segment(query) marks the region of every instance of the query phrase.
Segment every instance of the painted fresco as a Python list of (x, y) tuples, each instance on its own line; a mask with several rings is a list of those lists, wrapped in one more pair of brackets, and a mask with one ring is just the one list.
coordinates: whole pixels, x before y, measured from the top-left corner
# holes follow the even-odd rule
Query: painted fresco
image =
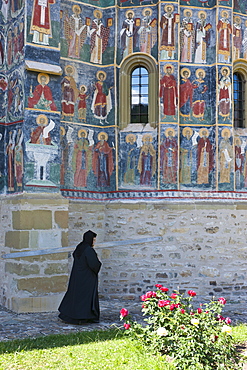
[(37, 114), (39, 113), (29, 111), (26, 117), (25, 145), (26, 162), (25, 169), (26, 167), (25, 176), (25, 186), (33, 187), (55, 187), (59, 186), (60, 172), (59, 139), (60, 139), (59, 132), (59, 120), (57, 115), (48, 114), (49, 116), (45, 114)]
[(185, 189), (191, 187), (201, 189), (213, 189), (215, 180), (214, 179), (214, 163), (215, 141), (215, 127), (194, 127), (186, 126), (181, 128), (180, 133), (180, 155), (179, 174), (180, 188)]
[(233, 7), (234, 11), (245, 14), (247, 13), (247, 5), (245, 1), (246, 0), (233, 0)]
[(215, 11), (195, 10), (194, 11), (188, 8), (181, 8), (181, 15), (180, 38), (180, 59), (181, 63), (211, 64), (215, 62), (215, 56), (216, 34), (214, 27), (215, 23)]
[(5, 44), (6, 44), (4, 32), (4, 28), (1, 28), (0, 31), (0, 70), (2, 70), (4, 68), (5, 64)]
[(14, 66), (22, 61), (24, 57), (24, 22), (23, 18), (22, 18), (17, 21), (11, 24), (7, 30), (7, 39), (5, 53), (5, 59), (7, 66), (8, 69), (10, 69)]
[(35, 0), (33, 1), (27, 1), (27, 30), (26, 39), (27, 43), (31, 43), (35, 46), (42, 47), (51, 47), (58, 48), (59, 44), (60, 24), (60, 0), (45, 0), (43, 1)]
[(142, 5), (148, 6), (159, 3), (155, 0), (118, 0), (118, 5), (121, 7), (127, 7), (144, 6)]
[(6, 183), (8, 192), (19, 192), (22, 190), (23, 186), (24, 162), (24, 157), (23, 140), (24, 136), (23, 131), (21, 127), (17, 125), (13, 125), (7, 129), (6, 138), (6, 146), (5, 150), (6, 156)]
[(61, 56), (66, 57), (96, 64), (112, 64), (114, 61), (114, 39), (115, 17), (115, 9), (111, 8), (102, 10), (95, 8), (88, 7), (80, 3), (72, 5), (70, 2), (64, 2), (62, 12), (62, 21)]
[(178, 29), (179, 19), (178, 8), (176, 4), (166, 3), (167, 4), (162, 3), (160, 6), (160, 12), (161, 16), (159, 26), (160, 24), (160, 42), (159, 46), (160, 56), (159, 55), (160, 60), (178, 60)]
[(24, 111), (24, 79), (21, 73), (16, 69), (9, 75), (8, 82), (8, 115), (7, 120), (8, 122), (12, 122), (17, 121), (23, 119)]
[(178, 154), (178, 125), (161, 125), (160, 136), (160, 189), (177, 189), (178, 179), (178, 159), (179, 155)]
[(8, 101), (8, 82), (7, 78), (4, 74), (0, 73), (0, 122), (5, 122), (6, 118)]
[(236, 134), (234, 138), (234, 144), (235, 164), (234, 168), (235, 172), (235, 186), (236, 190), (247, 191), (247, 148), (246, 143), (247, 145), (247, 139), (246, 130), (242, 130), (241, 134), (240, 135)]
[(138, 132), (126, 133), (120, 133), (120, 144), (119, 155), (121, 160), (120, 177), (120, 187), (127, 189), (143, 189), (141, 188), (149, 189), (156, 188), (156, 176), (157, 167), (156, 169), (157, 155), (157, 136), (156, 132), (148, 132), (142, 133)]
[(161, 71), (160, 73), (161, 77), (160, 82), (160, 100), (161, 122), (176, 122), (178, 119), (178, 84), (177, 79), (178, 71), (178, 67), (177, 63), (161, 63), (160, 66)]
[(115, 112), (114, 94), (113, 69), (110, 67), (102, 69), (85, 65), (72, 63), (74, 64), (64, 64), (64, 75), (61, 82), (62, 90), (62, 114), (61, 119), (65, 121), (70, 121), (76, 123), (86, 123), (92, 125), (107, 125), (115, 123), (114, 110)]
[(83, 189), (104, 191), (105, 190), (114, 190), (116, 185), (115, 180), (115, 143), (114, 130), (106, 128), (96, 129), (88, 127), (69, 124), (61, 127), (61, 157), (62, 159), (60, 173), (60, 179), (62, 187), (69, 189)]
[(9, 0), (5, 1), (2, 1), (0, 7), (0, 21), (1, 25), (2, 23), (6, 23), (8, 19), (9, 10), (10, 2)]
[(35, 109), (49, 111), (56, 111), (60, 110), (61, 100), (60, 92), (57, 88), (58, 83), (60, 83), (60, 77), (50, 75), (46, 73), (35, 73), (29, 72), (27, 80), (28, 82), (26, 85), (27, 90), (25, 96), (26, 94), (26, 107), (31, 109)]
[(223, 127), (219, 129), (219, 136), (218, 163), (219, 169), (218, 182), (219, 190), (229, 191), (234, 189), (234, 151), (233, 146), (232, 129), (229, 127)]
[(124, 58), (129, 55), (135, 52), (143, 52), (153, 56), (157, 58), (157, 37), (158, 39), (157, 8), (155, 7), (143, 7), (139, 8), (131, 9), (125, 10), (127, 9), (120, 10), (120, 16), (118, 36), (119, 36), (118, 43), (118, 64)]
[(180, 123), (190, 122), (196, 124), (203, 121), (205, 124), (212, 125), (215, 121), (215, 117), (214, 106), (216, 98), (215, 91), (216, 84), (214, 76), (215, 74), (215, 67), (191, 67), (182, 67), (180, 71), (180, 99), (179, 103), (180, 119)]
[[(5, 151), (5, 129), (4, 125), (0, 125), (0, 155), (3, 160), (6, 156)], [(5, 181), (5, 162), (6, 161), (2, 160), (0, 162), (0, 191), (1, 193), (4, 191)]]
[(24, 0), (10, 0), (10, 6), (11, 18), (15, 18), (22, 12), (24, 5)]
[(217, 1), (218, 0), (180, 0), (180, 5), (183, 6), (187, 5), (189, 6), (193, 6), (205, 8), (210, 8), (216, 5)]
[(231, 13), (229, 9), (227, 9), (219, 8), (219, 19), (217, 24), (218, 46), (217, 52), (218, 58), (218, 62), (226, 64), (227, 63), (231, 63), (231, 59), (232, 47), (231, 38), (233, 30), (232, 31), (231, 17)]
[(222, 66), (224, 67), (219, 68), (218, 75), (219, 73), (218, 84), (218, 122), (221, 123), (230, 123), (232, 118), (232, 86), (231, 69), (227, 66)]

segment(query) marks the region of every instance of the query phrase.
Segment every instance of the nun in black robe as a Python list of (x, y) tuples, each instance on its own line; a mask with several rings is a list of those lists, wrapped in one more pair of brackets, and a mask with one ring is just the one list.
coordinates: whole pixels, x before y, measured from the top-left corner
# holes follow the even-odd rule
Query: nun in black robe
[(73, 254), (74, 260), (67, 290), (58, 309), (60, 311), (59, 318), (64, 321), (71, 324), (81, 324), (85, 322), (99, 322), (100, 311), (99, 307), (98, 290), (98, 274), (101, 268), (101, 264), (93, 247), (94, 241), (97, 235), (89, 229), (83, 236), (82, 242), (78, 244)]

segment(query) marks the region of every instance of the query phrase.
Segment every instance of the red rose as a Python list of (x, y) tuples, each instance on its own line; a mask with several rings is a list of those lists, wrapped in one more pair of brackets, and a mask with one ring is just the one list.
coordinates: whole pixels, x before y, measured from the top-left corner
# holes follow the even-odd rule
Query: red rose
[(163, 292), (168, 292), (169, 290), (169, 289), (165, 287), (161, 287), (160, 290)]
[(154, 297), (155, 299), (156, 295), (156, 292), (152, 291), (148, 291), (146, 294), (147, 299), (148, 298), (150, 298)]
[(124, 327), (127, 331), (131, 326), (132, 325), (125, 323), (124, 323)]
[(159, 300), (158, 303), (158, 307), (162, 307), (166, 306), (166, 301), (162, 300)]
[(124, 317), (128, 316), (129, 313), (127, 309), (123, 308), (120, 310), (120, 314), (123, 318)]
[(179, 311), (183, 314), (186, 312), (184, 311), (186, 310), (182, 309)]
[(200, 315), (201, 314), (203, 310), (200, 308), (198, 308), (197, 311)]
[(187, 292), (189, 296), (190, 295), (192, 297), (196, 296), (196, 292), (192, 291), (194, 290), (190, 290)]
[(178, 294), (172, 293), (170, 297), (172, 299), (176, 299), (177, 295)]
[(220, 297), (218, 300), (219, 303), (223, 305), (227, 304), (226, 303), (226, 299), (224, 297)]
[(231, 319), (228, 317), (225, 318), (225, 323), (227, 324), (231, 324)]
[(147, 300), (147, 296), (145, 294), (140, 297), (142, 301), (146, 301)]
[(162, 285), (160, 284), (155, 284), (155, 287), (160, 288), (162, 288)]
[(171, 304), (169, 308), (171, 311), (175, 309), (176, 308), (175, 304)]

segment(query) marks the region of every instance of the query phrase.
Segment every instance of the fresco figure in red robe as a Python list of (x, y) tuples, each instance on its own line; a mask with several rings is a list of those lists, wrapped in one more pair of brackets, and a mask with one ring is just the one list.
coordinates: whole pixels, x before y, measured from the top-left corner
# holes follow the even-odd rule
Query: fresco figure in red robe
[(178, 93), (177, 92), (177, 83), (175, 78), (173, 74), (172, 75), (173, 69), (174, 69), (172, 65), (165, 65), (164, 68), (165, 74), (160, 81), (160, 97), (163, 101), (163, 113), (165, 117), (163, 118), (166, 118), (166, 116), (173, 116), (173, 119), (176, 119), (176, 110)]
[(34, 0), (33, 5), (33, 9), (31, 22), (30, 33), (34, 35), (33, 36), (32, 42), (38, 44), (45, 45), (49, 45), (49, 40), (52, 36), (52, 32), (50, 12), (50, 6), (51, 4), (55, 4), (55, 0)]
[(180, 110), (180, 115), (184, 118), (185, 122), (187, 119), (191, 121), (191, 112), (193, 100), (193, 94), (194, 88), (192, 83), (189, 78), (191, 74), (191, 71), (187, 68), (182, 68), (181, 73), (180, 90), (180, 100), (179, 104)]
[(108, 136), (106, 132), (100, 132), (98, 135), (99, 142), (98, 142), (93, 150), (92, 167), (97, 180), (96, 183), (97, 187), (101, 187), (110, 186), (110, 178), (114, 169), (114, 166), (112, 149), (107, 142)]
[(33, 92), (32, 91), (32, 85), (30, 88), (30, 95), (28, 99), (28, 108), (32, 108), (57, 111), (57, 109), (56, 105), (53, 99), (52, 93), (50, 87), (48, 86), (49, 80), (49, 75), (44, 73), (39, 73), (38, 78), (39, 85), (36, 86)]
[(229, 63), (230, 61), (231, 49), (231, 42), (230, 38), (231, 38), (232, 29), (231, 24), (228, 18), (229, 18), (229, 13), (225, 10), (224, 9), (221, 13), (221, 17), (222, 17), (219, 21), (217, 25), (218, 35), (218, 61), (221, 63)]

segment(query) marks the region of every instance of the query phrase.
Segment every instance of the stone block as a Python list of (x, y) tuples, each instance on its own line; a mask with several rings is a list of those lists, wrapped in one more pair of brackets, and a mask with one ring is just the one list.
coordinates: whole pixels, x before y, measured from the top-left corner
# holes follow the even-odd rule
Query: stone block
[(44, 273), (47, 275), (65, 274), (68, 273), (68, 264), (60, 263), (50, 263), (52, 264), (48, 264), (48, 266), (44, 269)]
[(27, 231), (7, 231), (5, 235), (5, 246), (10, 248), (13, 249), (18, 249), (22, 250), (23, 249), (27, 250), (29, 247), (29, 232)]
[(68, 228), (68, 211), (55, 211), (55, 221), (59, 227), (59, 228), (66, 229)]
[(60, 294), (57, 294), (44, 296), (40, 297), (14, 297), (11, 299), (9, 309), (19, 314), (19, 313), (23, 313), (46, 312), (50, 312), (57, 311), (57, 307), (58, 307), (63, 297), (64, 292)]
[(109, 249), (103, 249), (101, 252), (101, 258), (104, 259), (109, 259), (111, 256), (111, 250)]
[(18, 290), (22, 291), (26, 291), (33, 294), (40, 294), (38, 295), (46, 294), (63, 292), (67, 289), (68, 275), (57, 275), (59, 276), (45, 277), (40, 277), (32, 278), (20, 279), (16, 280), (16, 282)]
[(61, 246), (63, 247), (67, 247), (68, 245), (68, 232), (62, 231), (61, 240)]
[(48, 210), (38, 210), (30, 211), (26, 210), (22, 210), (20, 211), (13, 211), (12, 214), (12, 219), (13, 229), (18, 230), (23, 230), (40, 229), (42, 230), (47, 229), (51, 229), (52, 227), (52, 212)]
[(52, 229), (52, 212), (48, 210), (35, 210), (37, 211), (33, 211), (33, 228), (36, 229), (43, 230)]
[(22, 276), (35, 275), (39, 274), (40, 270), (39, 265), (35, 264), (25, 264), (10, 262), (6, 262), (5, 267), (5, 272), (7, 273), (14, 274)]

